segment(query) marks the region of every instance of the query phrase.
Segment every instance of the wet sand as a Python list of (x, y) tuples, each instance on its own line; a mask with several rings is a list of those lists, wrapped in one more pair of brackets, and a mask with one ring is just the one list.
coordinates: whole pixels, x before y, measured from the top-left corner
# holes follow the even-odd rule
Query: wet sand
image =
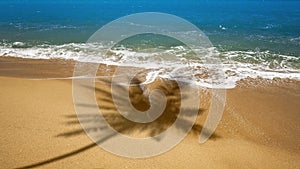
[[(38, 60), (4, 57), (0, 57), (0, 82), (1, 90), (0, 117), (1, 121), (0, 126), (1, 130), (0, 139), (0, 168), (36, 167), (45, 168), (296, 168), (300, 166), (300, 103), (300, 82), (288, 79), (278, 79), (268, 80), (260, 78), (253, 79), (249, 78), (239, 81), (236, 88), (227, 90), (226, 105), (222, 120), (212, 137), (204, 144), (198, 144), (198, 137), (207, 115), (210, 103), (209, 90), (202, 89), (200, 109), (196, 123), (187, 137), (178, 145), (166, 153), (148, 159), (133, 159), (116, 156), (104, 150), (92, 142), (82, 129), (77, 120), (72, 98), (72, 80), (40, 80), (44, 78), (60, 78), (72, 76), (74, 62), (69, 60)], [(137, 136), (147, 136), (161, 132), (172, 124), (173, 113), (146, 127), (135, 125), (119, 117), (107, 120), (113, 127), (115, 122), (122, 123), (121, 127), (115, 126), (117, 130), (121, 130), (124, 134)], [(99, 108), (103, 114), (116, 114), (116, 109), (112, 102), (109, 83), (96, 83), (96, 96), (99, 104)], [(146, 109), (149, 104), (138, 88), (132, 88), (131, 100), (134, 106), (141, 110)], [(176, 87), (168, 92), (176, 96)], [(174, 86), (173, 82), (163, 82), (169, 85)], [(153, 85), (161, 86), (159, 82)], [(175, 104), (170, 107), (179, 106)]]

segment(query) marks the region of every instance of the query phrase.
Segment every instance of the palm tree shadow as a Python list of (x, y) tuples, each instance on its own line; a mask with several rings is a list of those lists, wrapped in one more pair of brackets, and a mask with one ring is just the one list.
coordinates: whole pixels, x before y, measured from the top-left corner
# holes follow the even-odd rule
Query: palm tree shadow
[[(117, 85), (118, 91), (117, 99), (127, 99), (121, 96), (128, 91), (126, 87), (118, 84), (111, 84), (109, 80), (103, 80), (96, 82), (96, 88), (90, 90), (95, 90), (97, 101), (99, 105), (99, 109), (104, 119), (99, 118), (99, 114), (89, 114), (89, 113), (82, 115), (68, 115), (64, 117), (67, 119), (66, 125), (83, 124), (89, 124), (90, 128), (72, 130), (58, 134), (54, 137), (60, 137), (67, 138), (77, 136), (83, 134), (90, 134), (94, 132), (106, 131), (108, 127), (103, 125), (103, 120), (105, 120), (112, 128), (120, 133), (134, 137), (153, 137), (157, 142), (161, 140), (154, 137), (165, 131), (177, 121), (180, 122), (175, 127), (179, 130), (190, 133), (196, 136), (200, 133), (203, 128), (201, 124), (195, 123), (189, 132), (184, 124), (189, 123), (188, 118), (179, 118), (178, 115), (181, 109), (185, 112), (184, 116), (187, 117), (192, 116), (192, 112), (196, 110), (186, 107), (181, 108), (180, 100), (188, 98), (188, 95), (180, 95), (180, 89), (176, 83), (176, 82), (160, 80), (154, 82), (155, 88), (158, 88), (163, 91), (166, 96), (167, 100), (166, 108), (162, 115), (155, 120), (149, 123), (137, 123), (127, 119), (120, 114), (114, 104), (110, 86), (113, 85)], [(67, 153), (32, 164), (20, 167), (18, 168), (31, 168), (41, 166), (61, 160), (70, 157), (88, 150), (106, 141), (115, 136), (115, 133), (109, 132), (103, 132), (106, 134), (101, 136), (95, 142)], [(132, 81), (133, 86), (129, 87), (129, 95), (131, 103), (137, 110), (144, 111), (150, 108), (150, 104), (147, 95), (147, 91), (142, 89), (146, 86), (140, 86), (141, 80), (134, 78)], [(216, 139), (221, 137), (220, 136), (213, 134), (210, 138)], [(87, 104), (79, 104), (79, 106), (88, 107), (94, 106)], [(199, 115), (203, 113), (204, 109), (197, 110)], [(91, 87), (85, 86), (89, 88)]]

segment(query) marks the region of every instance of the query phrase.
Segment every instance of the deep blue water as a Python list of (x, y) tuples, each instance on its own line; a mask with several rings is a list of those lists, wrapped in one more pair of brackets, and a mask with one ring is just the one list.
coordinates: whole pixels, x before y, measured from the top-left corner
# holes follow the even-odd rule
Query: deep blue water
[(184, 0), (151, 0), (94, 0), (90, 1), (78, 0), (0, 0), (0, 39), (4, 42), (13, 42), (17, 41), (35, 43), (45, 43), (58, 44), (74, 42), (84, 42), (99, 28), (109, 22), (122, 16), (139, 12), (161, 12), (173, 14), (188, 20), (196, 25), (207, 34), (214, 46), (222, 50), (259, 50), (263, 51), (268, 50), (278, 53), (300, 56), (300, 1), (271, 0), (267, 1), (258, 0), (238, 1)]

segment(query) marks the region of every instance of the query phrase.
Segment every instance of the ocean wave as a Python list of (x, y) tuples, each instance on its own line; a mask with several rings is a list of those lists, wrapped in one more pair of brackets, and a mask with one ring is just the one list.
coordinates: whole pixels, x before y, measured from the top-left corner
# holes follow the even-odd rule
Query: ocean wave
[(19, 30), (25, 30), (23, 31), (33, 30), (40, 31), (38, 32), (54, 30), (59, 29), (77, 29), (78, 27), (73, 25), (69, 25), (55, 24), (49, 24), (33, 23), (27, 24), (29, 23), (25, 23), (15, 22), (17, 23), (12, 22), (8, 24), (8, 25), (13, 27)]
[(300, 37), (297, 37), (293, 38), (288, 39), (292, 42), (297, 43), (295, 44), (300, 44)]
[[(0, 56), (10, 56), (35, 59), (70, 59), (82, 62), (94, 62), (115, 65), (119, 65), (141, 67), (147, 70), (148, 75), (165, 78), (188, 81), (201, 86), (210, 87), (213, 78), (215, 87), (233, 88), (238, 80), (250, 77), (252, 78), (259, 77), (270, 79), (277, 77), (282, 78), (300, 79), (300, 57), (277, 54), (267, 51), (223, 51), (219, 52), (216, 48), (208, 49), (213, 51), (218, 56), (216, 64), (212, 63), (207, 64), (204, 58), (198, 57), (194, 55), (193, 51), (184, 46), (173, 46), (168, 48), (142, 49), (137, 49), (120, 46), (107, 50), (108, 46), (97, 43), (71, 43), (59, 45), (54, 45), (44, 44), (31, 46), (23, 42), (4, 43), (0, 44)], [(209, 71), (215, 68), (222, 70), (222, 74)], [(211, 77), (205, 76), (209, 72)], [(103, 53), (105, 50), (105, 56)]]

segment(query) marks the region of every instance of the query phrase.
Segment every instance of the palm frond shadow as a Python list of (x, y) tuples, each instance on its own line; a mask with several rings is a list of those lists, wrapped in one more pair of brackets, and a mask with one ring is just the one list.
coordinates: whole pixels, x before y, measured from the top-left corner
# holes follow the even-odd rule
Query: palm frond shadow
[[(138, 135), (142, 134), (143, 137), (153, 137), (168, 129), (177, 120), (179, 125), (174, 126), (179, 130), (182, 130), (188, 132), (185, 124), (189, 122), (184, 118), (177, 118), (180, 110), (180, 100), (188, 97), (188, 94), (184, 94), (180, 96), (180, 92), (179, 87), (172, 82), (163, 82), (162, 86), (160, 81), (158, 86), (165, 94), (167, 98), (167, 105), (165, 110), (161, 116), (152, 122), (148, 123), (136, 123), (129, 120), (120, 115), (114, 104), (111, 91), (107, 88), (103, 87), (103, 85), (109, 84), (109, 80), (102, 80), (100, 86), (96, 85), (95, 91), (97, 99), (99, 105), (99, 109), (107, 123), (118, 132), (127, 135)], [(99, 114), (91, 114), (87, 113), (83, 115), (68, 115), (64, 117), (67, 119), (66, 125), (71, 125), (83, 123), (86, 124), (91, 124), (89, 128), (72, 130), (61, 133), (55, 136), (65, 138), (74, 137), (83, 134), (101, 131), (106, 134), (99, 136), (98, 140), (90, 144), (72, 151), (40, 162), (20, 167), (18, 168), (31, 168), (40, 166), (55, 162), (75, 155), (88, 150), (106, 141), (115, 136), (115, 133), (105, 132), (107, 126), (103, 125), (103, 119), (99, 119)], [(148, 99), (145, 95), (145, 93), (139, 85), (130, 86), (129, 94), (132, 105), (137, 109), (141, 111), (147, 110), (150, 106)], [(198, 136), (203, 128), (201, 124), (196, 123), (189, 132)], [(124, 92), (129, 92), (124, 86), (116, 84), (111, 85), (118, 85), (118, 99), (128, 99), (123, 97)], [(188, 107), (181, 108), (185, 112), (184, 116), (191, 116), (191, 111), (196, 111)], [(84, 104), (78, 104), (78, 106), (89, 107), (94, 105)], [(214, 133), (210, 138), (216, 139), (221, 137), (215, 134)], [(204, 109), (197, 110), (199, 115), (203, 113)], [(154, 138), (158, 141), (161, 139)], [(134, 83), (141, 83), (138, 81)], [(80, 118), (80, 123), (79, 122), (78, 118)]]

